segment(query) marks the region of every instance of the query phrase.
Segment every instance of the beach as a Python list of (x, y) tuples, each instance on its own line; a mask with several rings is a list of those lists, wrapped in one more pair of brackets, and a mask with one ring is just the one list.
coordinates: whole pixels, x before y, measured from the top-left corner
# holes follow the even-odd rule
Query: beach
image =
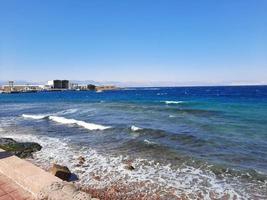
[[(238, 87), (181, 87), (127, 88), (119, 90), (98, 92), (90, 91), (69, 91), (10, 94), (0, 94), (0, 137), (9, 137), (22, 142), (36, 142), (42, 146), (41, 150), (33, 154), (33, 157), (26, 160), (48, 171), (54, 162), (68, 167), (78, 178), (75, 183), (101, 199), (241, 199), (267, 199), (267, 132), (267, 86), (240, 86)], [(80, 162), (82, 156), (84, 162)]]

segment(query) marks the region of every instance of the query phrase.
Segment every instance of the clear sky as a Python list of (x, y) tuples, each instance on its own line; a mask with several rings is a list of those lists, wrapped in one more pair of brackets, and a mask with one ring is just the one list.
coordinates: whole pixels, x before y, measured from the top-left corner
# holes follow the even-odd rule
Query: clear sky
[(110, 0), (22, 0), (0, 0), (0, 80), (20, 80), (43, 81), (51, 79), (62, 78), (78, 80), (115, 81), (132, 82), (173, 82), (179, 84), (257, 83), (267, 83), (267, 0)]

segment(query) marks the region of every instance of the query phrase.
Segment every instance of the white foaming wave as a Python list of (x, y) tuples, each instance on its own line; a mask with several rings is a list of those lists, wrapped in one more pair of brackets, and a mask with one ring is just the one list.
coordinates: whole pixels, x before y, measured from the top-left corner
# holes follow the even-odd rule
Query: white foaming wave
[(50, 119), (56, 122), (63, 124), (75, 124), (79, 126), (80, 126), (89, 130), (104, 130), (112, 127), (109, 126), (106, 126), (90, 123), (78, 120), (72, 119), (68, 119), (63, 117), (53, 116), (49, 116), (49, 120)]
[(49, 117), (46, 115), (34, 115), (22, 114), (22, 117), (26, 118), (37, 119), (43, 119)]
[(136, 131), (142, 130), (142, 128), (132, 125), (131, 128), (131, 130), (135, 132)]
[(105, 126), (92, 123), (90, 123), (78, 120), (72, 119), (68, 119), (64, 117), (55, 116), (43, 115), (32, 115), (25, 114), (21, 115), (25, 118), (37, 119), (43, 119), (47, 118), (58, 123), (65, 124), (70, 124), (77, 125), (89, 130), (104, 130), (112, 127), (108, 126)]
[(166, 104), (180, 104), (184, 102), (182, 101), (160, 101), (163, 102)]
[(154, 142), (150, 141), (146, 139), (143, 141), (147, 144), (151, 145), (152, 144), (157, 144)]

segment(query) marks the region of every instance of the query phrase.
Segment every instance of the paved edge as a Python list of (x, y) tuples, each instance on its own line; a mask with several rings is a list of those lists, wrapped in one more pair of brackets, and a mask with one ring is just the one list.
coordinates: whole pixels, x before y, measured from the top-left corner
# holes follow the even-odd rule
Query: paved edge
[(58, 178), (38, 167), (29, 162), (19, 158), (1, 149), (0, 150), (0, 172), (9, 178), (20, 186), (24, 189), (29, 192), (35, 197), (36, 197), (39, 191), (44, 187), (49, 185), (54, 182), (61, 182), (62, 180)]
[(34, 200), (34, 198), (32, 194), (27, 191), (17, 184), (12, 180), (6, 176), (4, 174), (0, 173), (0, 200)]

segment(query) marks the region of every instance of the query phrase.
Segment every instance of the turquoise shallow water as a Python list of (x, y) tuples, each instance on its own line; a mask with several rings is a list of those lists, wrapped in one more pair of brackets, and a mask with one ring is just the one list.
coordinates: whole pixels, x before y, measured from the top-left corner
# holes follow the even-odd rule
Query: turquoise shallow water
[[(0, 94), (0, 120), (1, 124), (0, 135), (5, 136), (11, 136), (20, 140), (31, 140), (38, 141), (44, 146), (43, 150), (36, 155), (34, 162), (43, 166), (48, 162), (63, 162), (75, 171), (80, 176), (82, 184), (91, 186), (97, 184), (90, 179), (91, 171), (97, 171), (101, 176), (105, 177), (99, 186), (103, 187), (116, 181), (113, 176), (118, 176), (120, 180), (157, 182), (159, 186), (148, 185), (146, 192), (174, 189), (175, 195), (186, 194), (193, 199), (195, 194), (200, 192), (209, 200), (209, 192), (214, 191), (220, 197), (227, 194), (243, 199), (266, 199), (267, 163), (267, 86), (241, 86), (239, 87), (192, 87), (170, 88), (130, 88), (122, 90), (98, 93), (87, 91), (48, 92), (17, 94)], [(77, 154), (85, 156), (93, 165), (78, 169), (74, 161)], [(124, 170), (123, 165), (125, 159), (133, 161), (137, 171), (130, 173)], [(115, 165), (111, 170), (110, 165)]]

